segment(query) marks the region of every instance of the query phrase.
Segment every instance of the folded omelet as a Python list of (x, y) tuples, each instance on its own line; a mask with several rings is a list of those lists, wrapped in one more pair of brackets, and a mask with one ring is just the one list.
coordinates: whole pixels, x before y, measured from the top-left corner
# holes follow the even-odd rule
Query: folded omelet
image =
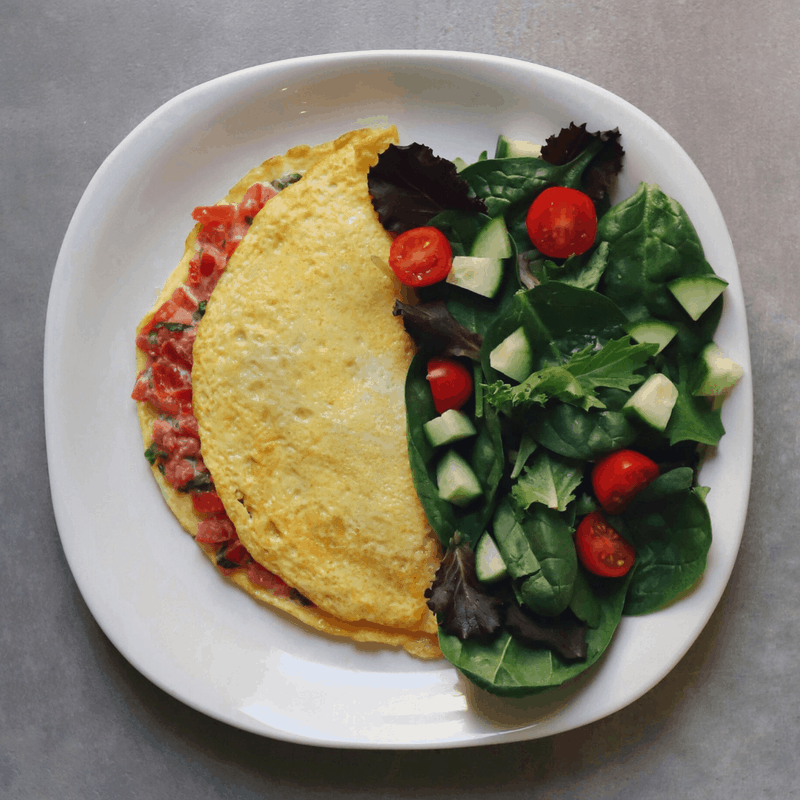
[[(437, 657), (436, 622), (423, 597), (440, 561), (440, 547), (429, 527), (413, 485), (406, 451), (404, 381), (414, 348), (399, 318), (393, 316), (394, 285), (372, 262), (373, 254), (387, 260), (391, 239), (377, 220), (368, 192), (367, 173), (381, 151), (397, 139), (396, 129), (355, 131), (317, 148), (298, 148), (261, 166), (240, 181), (223, 202), (237, 202), (253, 182), (270, 180), (291, 171), (303, 171), (303, 178), (274, 196), (257, 215), (208, 302), (193, 349), (192, 388), (203, 458), (239, 538), (256, 561), (291, 585), (312, 604), (274, 595), (249, 581), (245, 572), (235, 572), (231, 578), (252, 594), (325, 632), (354, 639), (400, 645), (419, 657)], [(161, 478), (161, 490), (187, 530), (195, 532), (199, 515)], [(194, 242), (190, 236), (186, 255), (159, 300), (184, 279)], [(144, 418), (140, 402), (140, 418), (146, 444), (153, 421)]]

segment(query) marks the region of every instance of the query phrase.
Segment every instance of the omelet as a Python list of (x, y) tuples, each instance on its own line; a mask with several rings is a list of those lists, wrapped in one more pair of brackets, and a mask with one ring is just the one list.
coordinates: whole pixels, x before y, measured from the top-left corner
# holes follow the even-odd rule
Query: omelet
[[(367, 187), (367, 171), (382, 150), (397, 139), (396, 129), (354, 131), (317, 147), (300, 146), (265, 162), (241, 179), (220, 203), (239, 203), (254, 182), (274, 180), (290, 172), (302, 172), (302, 179), (284, 189), (257, 214), (208, 301), (193, 348), (192, 390), (203, 458), (238, 537), (254, 559), (297, 591), (276, 593), (250, 580), (246, 570), (235, 570), (229, 578), (252, 595), (322, 632), (359, 641), (396, 645), (421, 658), (439, 657), (435, 619), (423, 599), (441, 559), (439, 544), (428, 525), (413, 486), (406, 451), (403, 386), (413, 347), (399, 319), (392, 316), (393, 283), (372, 264), (372, 255), (386, 259), (391, 241), (374, 214)], [(168, 503), (186, 530), (195, 535), (202, 518), (186, 493), (175, 490), (154, 465), (153, 472)], [(186, 241), (186, 253), (138, 330), (186, 279), (195, 248), (197, 228)], [(144, 401), (138, 409), (145, 446), (152, 446), (156, 412)], [(140, 372), (147, 360), (140, 350), (137, 355)], [(213, 548), (201, 545), (213, 560)]]
[(424, 599), (441, 557), (415, 491), (406, 452), (404, 380), (414, 350), (400, 319), (390, 314), (395, 287), (372, 263), (373, 254), (387, 260), (391, 241), (376, 217), (368, 193), (367, 172), (396, 134), (391, 130), (366, 132), (310, 167), (300, 182), (285, 189), (266, 205), (232, 258), (211, 299), (197, 334), (193, 372), (194, 404), (205, 458), (218, 492), (242, 542), (256, 561), (288, 582), (321, 609), (350, 624), (367, 623), (433, 635), (437, 624)]

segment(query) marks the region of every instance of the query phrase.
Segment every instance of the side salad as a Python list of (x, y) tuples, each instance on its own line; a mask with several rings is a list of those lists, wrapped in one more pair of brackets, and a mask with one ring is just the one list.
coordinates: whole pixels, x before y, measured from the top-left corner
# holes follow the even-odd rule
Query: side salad
[(406, 378), (408, 455), (417, 493), (446, 554), (426, 597), (439, 622), (439, 644), (444, 655), (473, 683), (498, 695), (523, 696), (557, 686), (588, 669), (605, 651), (623, 615), (647, 614), (671, 602), (692, 587), (704, 572), (712, 535), (705, 488), (697, 485), (697, 472), (705, 450), (716, 445), (723, 434), (720, 405), (742, 372), (713, 342), (726, 284), (706, 261), (697, 233), (682, 207), (655, 185), (641, 184), (632, 196), (612, 207), (609, 194), (625, 160), (618, 130), (593, 133), (572, 123), (540, 146), (500, 137), (493, 159), (485, 153), (473, 164), (443, 160), (422, 144), (388, 148), (368, 176), (373, 203), (383, 226), (395, 236), (388, 266), (405, 289), (395, 308), (418, 347)]

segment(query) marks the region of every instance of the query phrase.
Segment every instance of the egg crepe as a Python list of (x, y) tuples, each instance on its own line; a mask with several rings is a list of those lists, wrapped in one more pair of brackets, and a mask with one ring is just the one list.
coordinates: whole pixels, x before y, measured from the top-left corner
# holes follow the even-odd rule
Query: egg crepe
[(241, 540), (255, 560), (299, 590), (319, 608), (351, 624), (372, 624), (433, 635), (437, 625), (423, 598), (439, 563), (439, 550), (414, 489), (406, 453), (404, 380), (414, 349), (399, 319), (389, 314), (394, 298), (393, 283), (372, 264), (371, 255), (387, 259), (391, 240), (378, 221), (368, 195), (367, 172), (396, 134), (392, 130), (366, 132), (309, 167), (301, 182), (287, 188), (265, 206), (231, 260), (212, 297), (197, 333), (193, 374), (195, 412), (199, 422), (204, 458), (214, 477), (215, 485)]
[[(323, 597), (341, 588), (342, 581), (327, 584), (328, 565), (320, 562), (319, 555), (331, 543), (316, 545), (305, 536), (306, 556), (293, 559), (306, 565), (302, 590), (298, 583), (290, 583), (300, 589), (288, 596), (282, 593), (276, 593), (250, 580), (246, 570), (237, 570), (229, 578), (253, 596), (324, 633), (347, 637), (359, 642), (375, 642), (400, 646), (419, 658), (441, 657), (436, 641), (436, 626), (422, 599), (438, 562), (437, 546), (426, 524), (408, 474), (402, 475), (400, 484), (394, 488), (392, 509), (383, 509), (383, 518), (400, 510), (409, 520), (397, 520), (398, 530), (415, 553), (410, 560), (401, 559), (398, 565), (401, 583), (414, 594), (413, 600), (401, 597), (399, 614), (390, 605), (396, 602), (395, 593), (390, 592), (382, 598), (382, 586), (376, 585), (366, 593), (371, 595), (368, 613), (350, 610), (350, 617), (338, 617), (329, 605), (310, 604), (306, 598)], [(216, 335), (211, 332), (217, 327), (229, 328), (224, 319), (225, 310), (230, 311), (235, 327), (245, 320), (251, 320), (250, 331), (269, 353), (277, 353), (278, 342), (270, 342), (262, 337), (267, 329), (258, 321), (259, 307), (249, 301), (246, 294), (236, 298), (242, 278), (237, 275), (248, 272), (256, 251), (263, 256), (262, 273), (256, 283), (278, 285), (276, 277), (270, 277), (271, 265), (266, 250), (271, 237), (262, 232), (270, 226), (277, 226), (271, 240), (286, 253), (284, 237), (292, 226), (278, 214), (266, 215), (273, 220), (261, 222), (261, 218), (288, 189), (300, 190), (307, 182), (305, 177), (272, 199), (256, 217), (254, 223), (238, 250), (242, 251), (240, 258), (237, 251), (227, 269), (234, 278), (220, 283), (209, 302), (210, 323), (207, 327), (203, 319), (203, 327), (209, 329), (200, 337), (201, 347), (195, 346), (195, 359), (200, 358), (204, 365), (197, 372), (199, 383), (209, 389), (211, 383), (235, 376), (236, 345), (233, 352), (223, 354), (223, 366), (219, 373), (213, 364)], [(347, 207), (346, 216), (338, 216), (338, 221), (354, 217), (360, 220), (357, 230), (364, 226), (370, 232), (362, 244), (367, 258), (369, 253), (384, 254), (389, 251), (385, 232), (365, 223), (371, 219), (372, 209), (366, 194), (366, 172), (375, 154), (396, 139), (396, 130), (370, 132), (354, 131), (335, 140), (315, 147), (301, 146), (292, 148), (284, 156), (273, 157), (251, 171), (238, 182), (220, 203), (240, 203), (248, 188), (255, 183), (274, 181), (291, 172), (310, 173), (313, 167), (346, 149), (350, 157), (348, 165), (361, 171), (348, 177), (343, 184), (348, 187), (343, 196), (350, 197), (350, 190), (362, 183), (357, 202)], [(258, 465), (259, 448), (253, 448), (253, 439), (243, 440), (241, 428), (236, 442), (243, 450), (234, 454), (214, 446), (219, 435), (217, 425), (225, 404), (215, 404), (204, 390), (204, 399), (198, 403), (208, 414), (199, 411), (206, 434), (201, 434), (203, 456), (207, 464), (217, 463), (223, 480), (216, 484), (231, 518), (245, 533), (239, 537), (250, 549), (249, 541), (255, 550), (252, 554), (265, 563), (273, 564), (263, 547), (258, 546), (256, 531), (241, 501), (250, 496), (238, 488), (234, 471), (231, 475), (226, 467), (228, 458), (232, 465)], [(380, 309), (391, 308), (390, 290), (374, 267), (369, 268), (375, 273), (365, 276), (361, 290), (377, 305), (371, 308), (371, 319), (385, 318), (391, 320), (391, 329), (364, 340), (357, 332), (353, 341), (370, 341), (379, 348), (387, 332), (393, 341), (387, 350), (394, 376), (380, 366), (382, 359), (379, 353), (372, 353), (376, 367), (385, 371), (373, 374), (385, 391), (388, 387), (388, 381), (394, 381), (396, 419), (386, 428), (389, 438), (383, 440), (385, 453), (393, 446), (395, 459), (408, 472), (403, 431), (398, 440), (398, 424), (405, 418), (402, 405), (397, 406), (397, 388), (401, 386), (410, 352), (401, 327), (399, 329), (390, 314), (380, 315)], [(173, 489), (156, 466), (151, 467), (166, 502), (185, 529), (194, 536), (204, 516), (196, 511), (189, 494)], [(144, 317), (136, 331), (140, 332), (157, 310), (187, 278), (189, 266), (196, 249), (198, 225), (187, 239), (184, 256), (171, 274), (151, 311)], [(148, 402), (136, 403), (145, 447), (153, 445), (153, 426), (159, 415)], [(355, 583), (375, 579), (374, 569), (363, 570), (357, 564), (345, 572)], [(321, 351), (314, 367), (320, 374), (338, 367), (324, 365), (330, 352)], [(342, 481), (341, 489), (352, 494), (359, 488), (352, 483), (359, 476), (352, 472)], [(146, 355), (137, 349), (137, 366), (140, 371), (145, 368)], [(355, 273), (347, 291), (358, 291), (361, 283)], [(250, 381), (248, 400), (258, 399), (259, 391)], [(224, 283), (229, 284), (223, 301), (217, 302), (217, 292)], [(340, 215), (345, 215), (345, 205), (335, 198), (330, 210), (341, 209)], [(327, 477), (329, 489), (340, 465), (334, 464)], [(324, 323), (321, 317), (315, 321), (317, 333), (324, 338)], [(214, 548), (202, 543), (200, 546), (213, 562)], [(371, 499), (362, 488), (362, 506), (369, 507)], [(366, 560), (368, 567), (376, 558), (367, 541), (366, 551), (372, 553)], [(255, 233), (259, 246), (247, 245), (251, 233)], [(331, 586), (326, 591), (314, 591), (314, 584)], [(247, 363), (240, 363), (239, 374), (247, 374)], [(297, 473), (289, 458), (288, 470), (293, 477)], [(345, 297), (329, 298), (333, 303), (345, 302)], [(336, 327), (350, 324), (343, 319), (336, 320)], [(237, 386), (227, 387), (236, 400)], [(402, 620), (400, 624), (382, 622), (383, 619)], [(386, 615), (375, 610), (382, 607), (391, 609)], [(350, 387), (350, 396), (355, 399), (356, 387)], [(220, 440), (229, 446), (235, 443), (222, 437)], [(355, 239), (348, 238), (349, 247), (355, 247)], [(383, 431), (374, 431), (374, 437), (383, 437)], [(313, 211), (316, 201), (305, 202)], [(278, 360), (289, 358), (292, 353), (284, 353)], [(258, 380), (269, 382), (266, 372)], [(239, 310), (240, 303), (248, 306), (245, 312)], [(389, 578), (387, 583), (395, 587), (396, 581)], [(350, 429), (357, 438), (359, 435), (357, 428)], [(278, 278), (282, 281), (287, 277), (285, 271)], [(336, 234), (326, 234), (329, 242)], [(366, 466), (369, 452), (361, 463)], [(197, 383), (195, 383), (195, 402), (197, 403)], [(279, 569), (267, 566), (278, 575)], [(291, 294), (290, 284), (283, 287)], [(330, 219), (318, 223), (327, 225)], [(218, 312), (211, 312), (216, 304)], [(297, 564), (291, 571), (298, 572)]]

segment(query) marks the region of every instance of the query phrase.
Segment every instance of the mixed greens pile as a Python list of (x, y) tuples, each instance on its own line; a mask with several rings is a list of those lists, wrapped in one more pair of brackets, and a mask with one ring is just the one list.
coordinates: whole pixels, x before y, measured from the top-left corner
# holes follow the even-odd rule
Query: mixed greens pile
[[(427, 598), (440, 623), (439, 641), (443, 654), (476, 685), (499, 695), (520, 696), (545, 690), (577, 676), (602, 656), (622, 616), (644, 614), (660, 608), (693, 586), (704, 571), (712, 536), (704, 489), (695, 482), (704, 447), (716, 445), (724, 432), (718, 403), (699, 393), (709, 374), (706, 359), (722, 308), (721, 295), (692, 317), (673, 290), (680, 279), (713, 276), (694, 228), (681, 206), (653, 185), (642, 184), (631, 197), (612, 207), (608, 196), (624, 159), (617, 131), (591, 133), (574, 124), (548, 139), (539, 156), (506, 154), (508, 141), (501, 137), (496, 157), (458, 165), (437, 157), (423, 144), (389, 148), (369, 175), (370, 191), (382, 224), (395, 234), (420, 226), (434, 226), (448, 238), (454, 256), (470, 256), (479, 233), (494, 219), (502, 216), (510, 244), (498, 290), (489, 298), (445, 281), (418, 290), (418, 301), (394, 306), (419, 347), (406, 381), (408, 453), (415, 486), (430, 524), (447, 551)], [(609, 578), (590, 573), (577, 558), (573, 536), (580, 519), (598, 507), (589, 476), (595, 461), (621, 448), (631, 448), (657, 462), (661, 474), (622, 513), (607, 520), (636, 550), (636, 563), (624, 577)], [(465, 461), (480, 481), (478, 496), (460, 504), (443, 498), (437, 475), (444, 449), (433, 445), (424, 425), (438, 417), (425, 371), (428, 359), (441, 356), (458, 359), (473, 371), (475, 392), (463, 410), (476, 431), (448, 447)], [(552, 185), (579, 189), (594, 201), (598, 222), (595, 244), (581, 255), (552, 260), (533, 248), (525, 223), (527, 210), (538, 194)], [(664, 425), (653, 425), (631, 410), (631, 399), (652, 375), (660, 375), (677, 390)], [(519, 330), (530, 347), (530, 375), (516, 381), (494, 367), (492, 354)], [(490, 581), (477, 577), (475, 551), (488, 534), (504, 566)], [(660, 326), (668, 331), (665, 342), (636, 332)]]

